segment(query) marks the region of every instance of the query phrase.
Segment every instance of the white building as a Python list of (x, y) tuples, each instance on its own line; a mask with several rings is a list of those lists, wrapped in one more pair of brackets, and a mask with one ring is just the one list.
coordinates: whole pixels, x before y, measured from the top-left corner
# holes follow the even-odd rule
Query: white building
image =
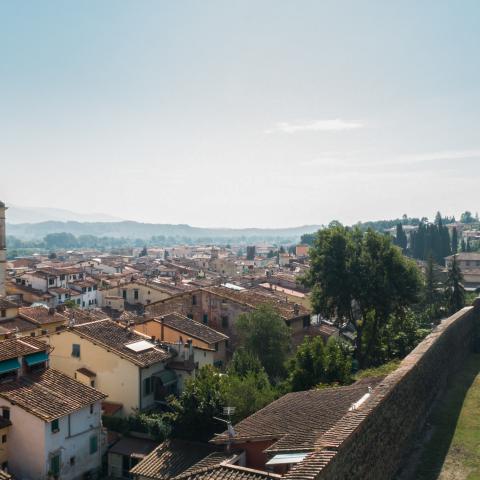
[(97, 471), (101, 465), (101, 401), (107, 396), (100, 392), (75, 380), (56, 370), (48, 368), (49, 359), (48, 346), (36, 338), (27, 338), (6, 340), (0, 343), (0, 410), (3, 417), (11, 421), (8, 437), (8, 468), (15, 478), (26, 480), (41, 480), (52, 479), (73, 480)]

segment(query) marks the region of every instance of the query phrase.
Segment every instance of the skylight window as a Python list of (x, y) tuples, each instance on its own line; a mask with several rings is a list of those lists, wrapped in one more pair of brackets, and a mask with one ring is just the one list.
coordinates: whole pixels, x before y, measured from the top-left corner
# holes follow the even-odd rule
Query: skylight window
[(129, 349), (137, 353), (143, 352), (153, 348), (154, 346), (155, 345), (150, 342), (145, 340), (141, 340), (128, 344), (124, 345)]

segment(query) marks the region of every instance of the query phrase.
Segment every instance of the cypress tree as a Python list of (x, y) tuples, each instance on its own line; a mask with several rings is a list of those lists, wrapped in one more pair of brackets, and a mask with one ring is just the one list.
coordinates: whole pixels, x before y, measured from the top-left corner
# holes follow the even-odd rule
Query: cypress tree
[(452, 233), (451, 246), (452, 253), (455, 254), (458, 252), (458, 233), (456, 227), (453, 227)]

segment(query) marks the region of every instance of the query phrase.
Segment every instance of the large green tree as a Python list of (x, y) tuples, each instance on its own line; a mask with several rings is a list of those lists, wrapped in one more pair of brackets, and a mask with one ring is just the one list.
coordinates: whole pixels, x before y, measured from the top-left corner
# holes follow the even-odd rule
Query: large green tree
[[(360, 367), (367, 366), (370, 352), (374, 350), (375, 343), (379, 341), (391, 315), (401, 315), (407, 307), (417, 301), (420, 288), (420, 277), (415, 263), (405, 257), (392, 243), (389, 237), (370, 230), (364, 233), (357, 229), (350, 229), (339, 225), (319, 231), (310, 252), (311, 267), (304, 278), (304, 283), (312, 288), (311, 301), (315, 312), (332, 319), (342, 328), (348, 324), (352, 325), (356, 333), (355, 355)], [(368, 323), (369, 334), (367, 341), (362, 337)]]
[(236, 326), (240, 341), (241, 346), (258, 358), (271, 379), (276, 380), (280, 378), (284, 372), (284, 364), (290, 349), (290, 345), (291, 333), (284, 320), (276, 311), (273, 307), (267, 304), (263, 304), (258, 308), (248, 313), (243, 314), (238, 317)]
[(451, 315), (465, 306), (465, 291), (462, 284), (463, 280), (463, 276), (457, 261), (456, 255), (454, 256), (448, 270), (448, 276), (446, 284), (446, 288), (447, 304)]

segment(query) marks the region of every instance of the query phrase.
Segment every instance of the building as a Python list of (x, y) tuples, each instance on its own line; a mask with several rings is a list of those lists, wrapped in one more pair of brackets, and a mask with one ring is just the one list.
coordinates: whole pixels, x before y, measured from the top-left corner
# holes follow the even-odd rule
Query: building
[(7, 207), (4, 202), (0, 201), (0, 297), (6, 296), (6, 253), (6, 224), (5, 215)]
[(295, 247), (295, 253), (296, 257), (308, 257), (309, 253), (309, 245), (301, 244), (300, 244)]
[(349, 386), (335, 387), (290, 393), (283, 396), (257, 412), (241, 421), (233, 427), (234, 434), (226, 432), (216, 436), (210, 441), (214, 444), (222, 445), (233, 453), (243, 456), (243, 465), (248, 468), (276, 473), (282, 475), (288, 472), (291, 467), (300, 462), (311, 452), (315, 450), (322, 440), (322, 436), (352, 409), (360, 408), (361, 404), (369, 398), (371, 389), (381, 382), (382, 378), (366, 378)]
[(59, 313), (53, 308), (49, 308), (43, 305), (32, 307), (20, 307), (12, 302), (4, 299), (0, 299), (0, 340), (13, 336), (29, 336), (33, 337), (54, 332), (64, 327), (67, 322), (67, 317)]
[(51, 365), (69, 376), (87, 384), (94, 386), (108, 395), (108, 402), (121, 406), (121, 415), (128, 415), (154, 406), (156, 402), (164, 401), (167, 395), (177, 392), (178, 376), (175, 371), (165, 367), (175, 354), (151, 342), (149, 337), (134, 331), (131, 327), (123, 326), (110, 319), (102, 319), (71, 326), (66, 329), (48, 336), (48, 343), (52, 348)]
[(209, 352), (212, 356), (213, 362), (216, 366), (220, 366), (224, 365), (227, 359), (227, 351), (228, 337), (222, 333), (215, 330), (200, 322), (191, 319), (178, 313), (172, 313), (164, 316), (153, 318), (146, 318), (135, 325), (135, 330), (160, 341), (174, 344), (181, 343), (191, 340), (194, 348), (199, 349), (199, 357), (206, 357)]
[(449, 256), (445, 258), (446, 267), (447, 271), (451, 266), (454, 258), (456, 259), (457, 264), (461, 271), (463, 276), (463, 285), (467, 291), (475, 291), (480, 289), (480, 252), (461, 252), (454, 255)]
[(263, 305), (270, 305), (285, 321), (292, 331), (292, 336), (297, 343), (303, 340), (303, 333), (307, 334), (310, 323), (310, 310), (299, 304), (291, 301), (284, 295), (278, 292), (260, 287), (249, 289), (233, 286), (215, 286), (203, 288), (177, 295), (165, 300), (151, 304), (145, 308), (147, 315), (157, 317), (173, 312), (177, 312), (223, 333), (229, 337), (229, 351), (233, 350), (238, 342), (235, 324), (239, 315), (252, 311)]
[(49, 348), (45, 343), (33, 338), (11, 339), (0, 342), (0, 409), (2, 418), (10, 423), (5, 441), (8, 449), (8, 469), (17, 479), (77, 479), (89, 473), (98, 471), (101, 465), (101, 401), (105, 398), (104, 394), (71, 378), (56, 370), (49, 368)]

